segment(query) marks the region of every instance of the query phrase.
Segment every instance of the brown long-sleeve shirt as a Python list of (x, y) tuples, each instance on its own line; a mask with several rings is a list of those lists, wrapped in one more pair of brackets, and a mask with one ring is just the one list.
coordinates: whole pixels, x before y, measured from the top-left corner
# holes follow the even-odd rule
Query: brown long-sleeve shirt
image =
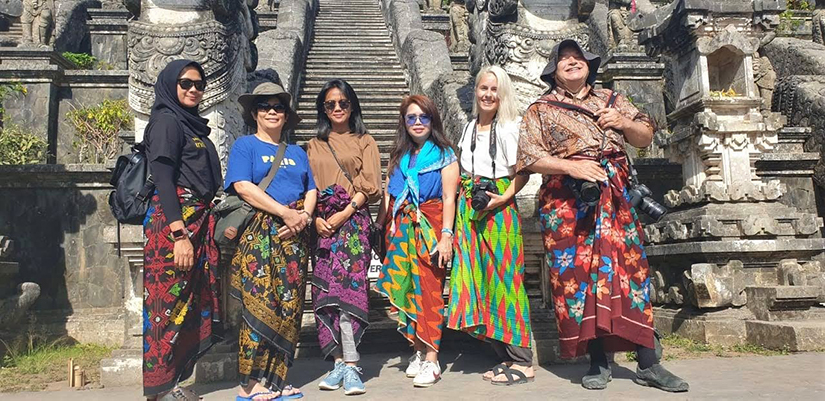
[(326, 142), (316, 138), (311, 139), (307, 145), (307, 153), (317, 188), (321, 191), (333, 184), (338, 184), (345, 188), (351, 197), (358, 192), (365, 193), (370, 204), (381, 200), (381, 179), (380, 156), (376, 142), (369, 134), (358, 135), (350, 133), (345, 134), (329, 133), (329, 143), (333, 148), (338, 159), (353, 179), (352, 183), (346, 178), (331, 152)]

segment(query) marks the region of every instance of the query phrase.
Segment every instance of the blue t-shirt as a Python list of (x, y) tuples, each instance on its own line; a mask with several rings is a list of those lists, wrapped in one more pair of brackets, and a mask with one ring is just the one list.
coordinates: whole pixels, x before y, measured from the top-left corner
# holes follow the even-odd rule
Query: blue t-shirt
[[(441, 198), (443, 191), (442, 184), (441, 169), (419, 174), (419, 204), (435, 198)], [(390, 177), (388, 185), (388, 192), (393, 198), (397, 198), (403, 190), (404, 186), (404, 178), (399, 167), (396, 167)], [(413, 165), (416, 160), (415, 156), (410, 158), (410, 164)]]
[[(225, 179), (224, 191), (230, 192), (234, 183), (241, 181), (249, 181), (257, 185), (262, 181), (269, 171), (277, 153), (278, 145), (268, 143), (261, 140), (254, 135), (247, 135), (236, 140), (230, 152)], [(296, 145), (288, 145), (280, 168), (265, 192), (282, 205), (287, 205), (303, 197), (306, 192), (316, 188), (307, 155), (303, 149)]]

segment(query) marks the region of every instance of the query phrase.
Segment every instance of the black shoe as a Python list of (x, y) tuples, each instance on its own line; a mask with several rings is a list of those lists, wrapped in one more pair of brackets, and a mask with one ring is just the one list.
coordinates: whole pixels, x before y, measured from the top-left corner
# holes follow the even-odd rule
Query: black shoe
[(587, 374), (582, 379), (582, 387), (591, 390), (601, 390), (606, 388), (608, 383), (612, 380), (612, 372), (609, 366), (607, 367), (595, 365), (591, 367)]
[(637, 366), (635, 382), (640, 385), (658, 388), (668, 392), (685, 392), (689, 390), (689, 386), (687, 382), (679, 377), (670, 372), (661, 365), (657, 363), (646, 369), (639, 369)]

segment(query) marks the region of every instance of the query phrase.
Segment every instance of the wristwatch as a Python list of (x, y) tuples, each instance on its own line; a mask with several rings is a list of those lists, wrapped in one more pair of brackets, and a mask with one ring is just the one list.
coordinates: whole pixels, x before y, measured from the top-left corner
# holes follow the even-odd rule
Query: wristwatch
[(312, 219), (311, 215), (310, 214), (307, 210), (303, 209), (305, 210), (301, 210), (297, 213), (301, 214), (300, 213), (306, 214), (307, 218), (307, 223), (311, 223)]
[(359, 208), (358, 204), (354, 199), (351, 204), (352, 208), (356, 210), (356, 212)]
[(172, 235), (175, 241), (186, 239), (188, 239), (188, 234), (189, 234), (188, 230), (184, 227), (184, 228), (172, 231)]

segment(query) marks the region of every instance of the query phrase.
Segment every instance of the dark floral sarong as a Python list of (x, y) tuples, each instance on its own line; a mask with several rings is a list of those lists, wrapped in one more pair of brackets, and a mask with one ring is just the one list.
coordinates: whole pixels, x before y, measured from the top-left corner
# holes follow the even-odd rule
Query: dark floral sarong
[[(230, 295), (240, 300), (242, 304), (242, 319), (239, 338), (239, 369), (241, 385), (247, 385), (250, 379), (258, 381), (265, 379), (269, 387), (278, 391), (283, 389), (288, 369), (292, 365), (300, 330), (305, 292), (304, 280), (308, 264), (309, 229), (305, 229), (293, 237), (282, 241), (278, 236), (278, 231), (284, 224), (282, 219), (265, 212), (258, 211), (239, 239), (239, 244), (232, 261)], [(299, 200), (287, 206), (293, 209), (303, 210), (303, 200)]]
[(601, 162), (609, 178), (609, 185), (603, 185), (599, 205), (589, 208), (576, 200), (568, 184), (572, 179), (567, 176), (557, 175), (547, 176), (540, 193), (540, 220), (550, 272), (550, 281), (560, 342), (561, 357), (570, 358), (585, 355), (588, 340), (598, 337), (604, 338), (605, 351), (611, 352), (635, 350), (636, 344), (650, 348), (654, 348), (652, 307), (649, 296), (649, 270), (647, 258), (642, 245), (643, 233), (636, 212), (630, 205), (626, 185), (628, 181), (628, 164), (623, 156), (613, 155)]
[[(348, 313), (355, 319), (351, 319), (356, 347), (360, 342), (361, 338), (368, 325), (368, 291), (367, 272), (371, 258), (371, 250), (368, 239), (368, 230), (371, 223), (367, 208), (361, 208), (329, 238), (318, 237), (313, 268), (312, 291), (315, 315), (322, 354), (326, 357), (335, 349), (340, 339), (340, 310)], [(351, 203), (351, 198), (342, 186), (335, 184), (320, 192), (316, 210), (317, 216), (327, 219)]]
[(215, 219), (209, 212), (213, 205), (197, 198), (190, 189), (178, 187), (177, 192), (181, 205), (182, 217), (194, 249), (195, 265), (190, 271), (183, 271), (174, 266), (174, 240), (163, 212), (157, 193), (152, 197), (144, 224), (144, 231), (147, 239), (144, 248), (143, 374), (144, 394), (149, 397), (170, 390), (191, 375), (195, 361), (219, 339), (214, 335), (219, 328), (219, 283), (215, 269), (218, 264), (219, 252), (214, 240)]

